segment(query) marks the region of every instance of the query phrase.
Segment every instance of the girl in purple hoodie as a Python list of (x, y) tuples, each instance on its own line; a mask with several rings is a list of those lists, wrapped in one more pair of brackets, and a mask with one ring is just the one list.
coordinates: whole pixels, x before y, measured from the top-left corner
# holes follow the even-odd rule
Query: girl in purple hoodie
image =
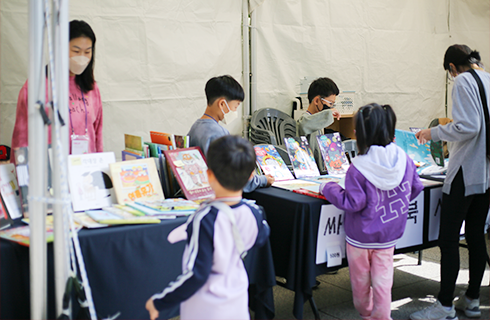
[(417, 174), (415, 164), (402, 149), (393, 143), (396, 118), (392, 108), (388, 105), (381, 106), (373, 103), (360, 108), (354, 119), (359, 155), (354, 158), (345, 178), (345, 189), (333, 182), (322, 184), (320, 189), (326, 199), (338, 208), (345, 211), (346, 250), (348, 261), (354, 304), (363, 319), (391, 319), (391, 290), (393, 282), (393, 257), (395, 244), (403, 234), (406, 225), (409, 203), (423, 190), (423, 186)]

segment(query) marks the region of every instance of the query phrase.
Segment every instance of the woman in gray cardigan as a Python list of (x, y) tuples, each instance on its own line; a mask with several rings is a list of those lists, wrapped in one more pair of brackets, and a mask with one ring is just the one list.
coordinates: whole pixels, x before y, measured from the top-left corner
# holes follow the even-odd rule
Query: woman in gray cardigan
[[(444, 68), (454, 80), (452, 95), (453, 106), (452, 115), (454, 122), (423, 130), (416, 134), (421, 143), (444, 140), (451, 142), (450, 154), (448, 170), (443, 189), (439, 242), (441, 253), (441, 279), (438, 300), (434, 305), (412, 314), (410, 319), (457, 319), (455, 308), (464, 312), (467, 317), (480, 317), (479, 298), (480, 287), (488, 255), (484, 235), (484, 227), (489, 207), (489, 161), (487, 157), (485, 117), (477, 83), (472, 74), (468, 72), (479, 64), (480, 54), (463, 45), (452, 45), (447, 49), (444, 59)], [(465, 235), (469, 251), (469, 269), (470, 279), (467, 291), (456, 300), (453, 307), (453, 297), (456, 281), (459, 271), (459, 234), (463, 221), (465, 221)], [(490, 104), (490, 74), (481, 70), (474, 70), (482, 81), (488, 106)]]

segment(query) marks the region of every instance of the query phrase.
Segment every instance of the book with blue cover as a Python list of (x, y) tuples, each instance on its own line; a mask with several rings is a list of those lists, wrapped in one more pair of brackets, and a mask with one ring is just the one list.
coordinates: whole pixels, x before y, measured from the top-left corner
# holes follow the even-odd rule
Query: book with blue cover
[(442, 155), (442, 146), (437, 145), (431, 148), (431, 144), (433, 141), (423, 144), (419, 144), (414, 132), (407, 131), (396, 129), (395, 132), (395, 143), (405, 151), (408, 155), (414, 162), (417, 168), (417, 172), (420, 174), (425, 168), (432, 166), (444, 166), (444, 161)]

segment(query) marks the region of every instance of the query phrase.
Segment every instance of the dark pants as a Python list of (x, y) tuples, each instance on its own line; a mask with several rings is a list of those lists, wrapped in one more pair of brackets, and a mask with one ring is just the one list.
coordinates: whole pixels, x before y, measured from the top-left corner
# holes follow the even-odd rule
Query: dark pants
[(438, 295), (439, 300), (443, 306), (451, 306), (456, 282), (460, 267), (459, 244), (460, 230), (464, 219), (465, 221), (465, 237), (468, 245), (469, 255), (469, 284), (466, 293), (467, 297), (471, 299), (475, 299), (479, 298), (480, 287), (486, 264), (487, 251), (484, 233), (484, 228), (487, 215), (489, 209), (490, 195), (490, 189), (484, 194), (477, 194), (464, 197), (465, 189), (462, 168), (460, 168), (451, 185), (451, 190), (449, 195), (443, 193), (439, 239), (439, 245), (441, 252), (441, 276), (440, 291)]

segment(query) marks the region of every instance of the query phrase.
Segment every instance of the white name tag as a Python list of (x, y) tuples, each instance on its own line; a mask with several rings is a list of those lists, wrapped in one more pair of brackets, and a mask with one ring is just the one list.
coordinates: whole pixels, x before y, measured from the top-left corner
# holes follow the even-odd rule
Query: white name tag
[(89, 140), (75, 139), (73, 140), (72, 141), (72, 150), (71, 154), (76, 155), (89, 153)]

